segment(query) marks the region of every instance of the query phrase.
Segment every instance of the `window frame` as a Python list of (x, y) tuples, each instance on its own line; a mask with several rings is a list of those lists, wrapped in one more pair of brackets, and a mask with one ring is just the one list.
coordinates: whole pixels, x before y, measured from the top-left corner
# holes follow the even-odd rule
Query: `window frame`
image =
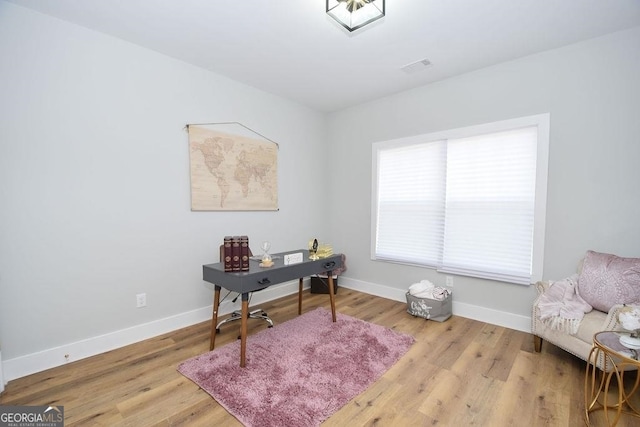
[[(531, 280), (526, 285), (542, 280), (543, 275), (546, 220), (546, 210), (548, 175), (550, 117), (549, 113), (540, 114), (436, 132), (384, 141), (374, 142), (372, 146), (371, 222), (370, 239), (370, 260), (376, 261), (415, 266), (439, 270), (439, 266), (412, 263), (404, 261), (385, 258), (381, 259), (376, 256), (378, 197), (378, 153), (386, 149), (434, 142), (452, 139), (471, 137), (525, 127), (537, 126), (535, 196)], [(511, 281), (495, 278), (491, 280), (505, 281), (509, 283), (516, 283)], [(472, 277), (482, 277), (474, 274), (467, 274)], [(462, 271), (454, 274), (467, 275)]]

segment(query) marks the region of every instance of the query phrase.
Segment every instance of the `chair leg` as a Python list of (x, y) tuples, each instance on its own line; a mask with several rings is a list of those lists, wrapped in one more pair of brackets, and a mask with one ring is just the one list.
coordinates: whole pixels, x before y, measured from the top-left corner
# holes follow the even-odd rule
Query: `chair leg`
[(249, 318), (254, 319), (263, 320), (267, 322), (268, 324), (268, 328), (272, 328), (274, 325), (272, 320), (270, 319), (265, 311), (261, 309), (253, 311), (249, 314)]
[[(263, 320), (267, 322), (269, 328), (274, 327), (273, 321), (270, 319), (265, 311), (261, 309), (256, 309), (248, 313), (247, 318)], [(220, 327), (225, 324), (238, 320), (241, 320), (243, 314), (238, 310), (234, 310), (229, 317), (219, 322), (216, 327), (216, 332), (220, 333)]]
[(542, 342), (543, 341), (542, 338), (536, 335), (533, 335), (534, 345), (535, 352), (541, 352)]

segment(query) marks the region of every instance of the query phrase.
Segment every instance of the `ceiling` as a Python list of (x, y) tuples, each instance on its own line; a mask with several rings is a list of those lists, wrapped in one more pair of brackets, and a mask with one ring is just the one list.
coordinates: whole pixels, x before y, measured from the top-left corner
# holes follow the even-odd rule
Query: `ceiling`
[[(284, 97), (319, 111), (330, 112), (505, 61), (640, 25), (640, 0), (387, 0), (386, 17), (350, 35), (325, 15), (325, 0), (98, 0), (7, 0), (17, 4), (131, 42), (209, 70), (270, 93)], [(400, 70), (403, 66), (426, 58), (431, 62), (430, 66), (410, 74)]]

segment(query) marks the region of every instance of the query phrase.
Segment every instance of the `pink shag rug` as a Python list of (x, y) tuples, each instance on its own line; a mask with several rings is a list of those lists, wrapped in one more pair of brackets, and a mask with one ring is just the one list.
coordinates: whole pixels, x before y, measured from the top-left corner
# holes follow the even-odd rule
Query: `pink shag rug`
[(240, 341), (234, 342), (179, 364), (178, 371), (193, 381), (208, 393), (244, 425), (257, 427), (284, 426), (292, 427), (317, 426), (374, 382), (407, 352), (414, 341), (413, 337), (390, 329), (338, 313), (336, 323), (332, 323), (330, 310), (319, 308), (286, 322), (247, 337), (246, 368), (239, 367)]

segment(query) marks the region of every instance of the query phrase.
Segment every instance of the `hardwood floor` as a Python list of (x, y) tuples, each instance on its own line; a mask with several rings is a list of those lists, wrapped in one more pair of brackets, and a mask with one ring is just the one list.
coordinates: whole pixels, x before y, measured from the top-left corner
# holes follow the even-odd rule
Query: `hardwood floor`
[[(324, 422), (322, 426), (583, 426), (584, 362), (545, 342), (541, 353), (534, 353), (532, 337), (528, 334), (456, 316), (442, 323), (415, 318), (406, 313), (406, 304), (376, 297), (340, 287), (336, 303), (339, 312), (414, 335), (416, 342), (405, 356), (379, 380)], [(129, 346), (10, 382), (0, 397), (1, 405), (64, 405), (66, 426), (97, 425), (120, 426), (219, 426), (242, 425), (205, 392), (176, 371), (177, 364), (189, 358), (209, 350), (209, 321)], [(297, 315), (297, 294), (261, 305), (277, 325)], [(305, 292), (302, 311), (308, 311), (320, 306), (329, 307), (329, 296)], [(239, 324), (224, 326), (216, 341), (216, 348), (237, 339)], [(249, 335), (266, 327), (264, 322), (251, 321)], [(638, 419), (624, 416), (618, 426), (637, 425)], [(592, 416), (593, 425), (605, 425), (602, 415)]]

